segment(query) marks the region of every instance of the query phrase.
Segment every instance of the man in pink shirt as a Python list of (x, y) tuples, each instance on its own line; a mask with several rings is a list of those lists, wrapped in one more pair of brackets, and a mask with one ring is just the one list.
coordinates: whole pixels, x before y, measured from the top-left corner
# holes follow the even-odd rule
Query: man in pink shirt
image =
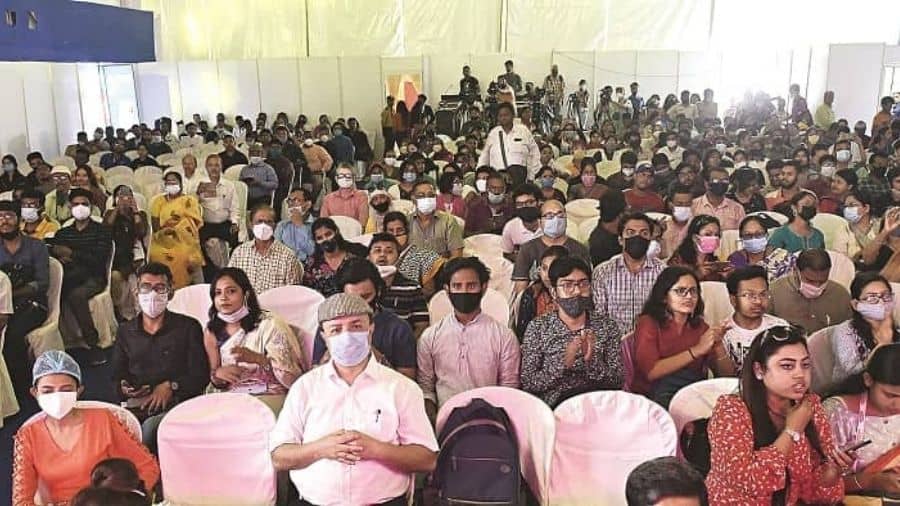
[(702, 214), (714, 216), (719, 220), (722, 230), (737, 230), (745, 215), (744, 208), (737, 202), (725, 197), (729, 184), (729, 175), (725, 169), (716, 167), (708, 169), (706, 184), (707, 192), (692, 201), (692, 215), (697, 216)]
[(357, 190), (354, 179), (353, 170), (349, 165), (343, 164), (336, 169), (335, 180), (338, 186), (337, 191), (333, 191), (324, 197), (320, 212), (320, 217), (345, 216), (358, 220), (363, 228), (367, 225), (369, 213), (368, 199), (365, 192), (361, 190)]

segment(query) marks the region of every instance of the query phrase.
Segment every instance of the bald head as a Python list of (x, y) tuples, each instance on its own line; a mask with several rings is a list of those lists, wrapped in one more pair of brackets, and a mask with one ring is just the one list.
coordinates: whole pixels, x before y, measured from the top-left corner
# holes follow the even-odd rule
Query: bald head
[(541, 207), (541, 213), (542, 215), (549, 212), (555, 213), (565, 211), (564, 205), (560, 201), (551, 199), (546, 201)]

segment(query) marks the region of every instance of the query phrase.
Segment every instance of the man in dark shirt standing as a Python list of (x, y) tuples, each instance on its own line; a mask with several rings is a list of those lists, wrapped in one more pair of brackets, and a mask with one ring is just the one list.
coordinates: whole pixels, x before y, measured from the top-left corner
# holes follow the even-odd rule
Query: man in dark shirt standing
[(157, 429), (166, 412), (180, 402), (201, 395), (209, 382), (210, 373), (208, 357), (204, 347), (201, 325), (194, 318), (165, 310), (173, 294), (171, 273), (168, 267), (159, 263), (152, 262), (137, 270), (138, 283), (136, 296), (141, 312), (140, 316), (122, 324), (118, 329), (113, 358), (114, 371), (113, 378), (123, 402), (142, 422), (143, 443), (156, 455)]
[(81, 188), (72, 188), (68, 196), (74, 223), (57, 231), (54, 237), (45, 240), (51, 247), (50, 253), (63, 264), (62, 304), (72, 312), (80, 330), (83, 339), (90, 349), (90, 365), (100, 365), (107, 362), (98, 346), (99, 336), (89, 309), (89, 300), (105, 289), (109, 270), (107, 265), (112, 249), (112, 239), (110, 231), (101, 224), (91, 219), (91, 193)]
[(618, 224), (627, 207), (625, 198), (622, 192), (610, 189), (603, 196), (600, 200), (599, 208), (600, 212), (600, 219), (596, 227), (590, 235), (588, 244), (592, 263), (598, 265), (603, 262), (622, 252), (622, 247), (619, 241)]
[(224, 151), (219, 153), (222, 163), (223, 171), (232, 166), (241, 164), (245, 165), (248, 164), (248, 159), (246, 155), (236, 149), (234, 136), (230, 134), (226, 134), (223, 138)]
[(459, 93), (462, 98), (469, 99), (470, 102), (480, 98), (480, 85), (478, 79), (472, 76), (471, 75), (471, 68), (466, 64), (462, 69), (463, 77), (460, 81), (459, 86)]

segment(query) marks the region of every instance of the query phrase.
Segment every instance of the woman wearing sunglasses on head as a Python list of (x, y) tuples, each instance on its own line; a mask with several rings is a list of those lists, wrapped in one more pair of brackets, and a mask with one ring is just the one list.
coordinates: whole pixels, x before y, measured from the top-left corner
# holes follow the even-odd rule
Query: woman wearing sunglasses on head
[(810, 504), (838, 504), (844, 496), (842, 474), (849, 471), (855, 457), (834, 447), (830, 428), (818, 396), (809, 392), (812, 363), (807, 349), (805, 332), (799, 327), (776, 326), (758, 334), (751, 344), (741, 373), (739, 393), (720, 397), (709, 420), (708, 432), (711, 451), (711, 469), (706, 481), (711, 506), (727, 505), (756, 506)]

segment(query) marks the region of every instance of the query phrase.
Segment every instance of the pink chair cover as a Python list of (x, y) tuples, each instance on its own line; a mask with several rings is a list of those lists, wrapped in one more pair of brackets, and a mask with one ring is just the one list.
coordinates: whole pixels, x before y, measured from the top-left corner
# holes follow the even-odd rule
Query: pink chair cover
[(676, 393), (670, 402), (669, 411), (675, 424), (676, 434), (680, 435), (685, 425), (695, 420), (710, 417), (718, 398), (722, 395), (737, 392), (739, 380), (735, 378), (715, 378), (697, 382), (683, 388)]
[(196, 284), (177, 289), (168, 305), (168, 310), (189, 316), (197, 320), (201, 325), (205, 329), (209, 319), (208, 313), (212, 302), (209, 296), (210, 284)]
[(264, 403), (247, 394), (219, 393), (201, 396), (179, 404), (168, 413), (161, 423), (158, 434), (159, 456), (163, 485), (167, 500), (174, 504), (233, 506), (274, 505), (276, 498), (276, 478), (268, 447), (268, 437), (276, 422), (275, 415)]
[(505, 387), (482, 387), (458, 394), (446, 401), (438, 412), (436, 426), (439, 434), (453, 409), (467, 405), (472, 399), (481, 398), (493, 405), (505, 409), (514, 426), (519, 447), (520, 464), (523, 475), (532, 491), (542, 504), (549, 504), (549, 473), (555, 429), (553, 413), (543, 401), (525, 392)]
[(669, 415), (663, 408), (642, 396), (620, 391), (606, 391), (583, 394), (563, 402), (555, 409), (556, 435), (550, 477), (550, 501), (554, 506), (587, 505), (625, 505), (624, 488), (627, 477), (634, 467), (652, 458), (675, 455), (677, 440), (674, 423)]

